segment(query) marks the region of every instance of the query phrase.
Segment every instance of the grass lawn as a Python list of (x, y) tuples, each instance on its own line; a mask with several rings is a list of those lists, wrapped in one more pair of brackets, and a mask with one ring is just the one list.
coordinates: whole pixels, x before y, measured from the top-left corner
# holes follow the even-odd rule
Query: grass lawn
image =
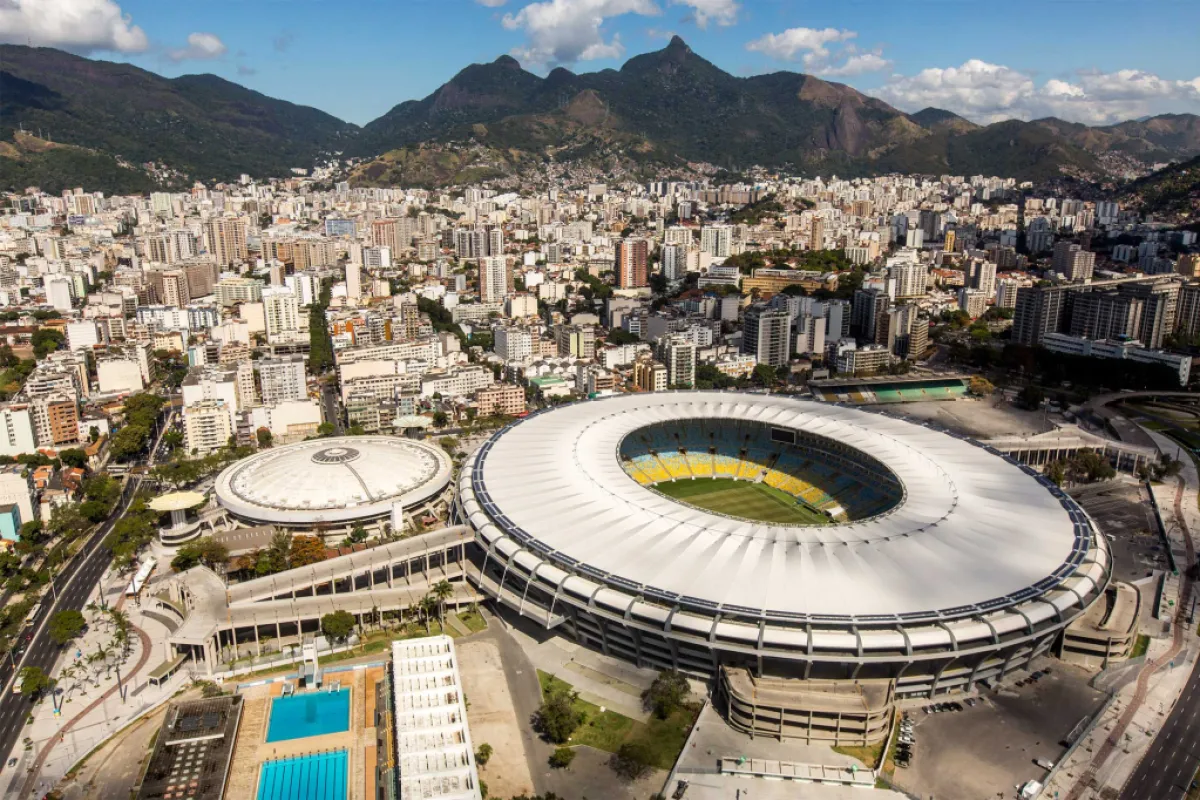
[[(584, 721), (571, 738), (570, 745), (587, 745), (606, 752), (615, 753), (624, 742), (639, 740), (645, 743), (653, 755), (654, 766), (668, 771), (676, 761), (699, 711), (698, 707), (684, 708), (664, 720), (653, 717), (645, 724), (612, 711), (601, 712), (598, 706), (577, 698), (574, 707), (585, 715)], [(537, 673), (543, 696), (556, 689), (572, 690), (571, 684), (539, 669)]]
[(732, 516), (766, 522), (796, 525), (826, 524), (828, 520), (825, 515), (802, 504), (793, 496), (765, 484), (722, 478), (698, 478), (657, 483), (653, 488), (666, 496), (703, 509)]
[(487, 622), (479, 611), (471, 611), (467, 610), (458, 614), (458, 618), (471, 633), (476, 633), (487, 629)]
[(1146, 654), (1149, 645), (1150, 637), (1143, 634), (1138, 636), (1130, 652), (1129, 658), (1137, 658)]
[(871, 745), (863, 746), (832, 746), (832, 751), (857, 759), (870, 769), (875, 769), (878, 764), (881, 755), (887, 742), (882, 741)]

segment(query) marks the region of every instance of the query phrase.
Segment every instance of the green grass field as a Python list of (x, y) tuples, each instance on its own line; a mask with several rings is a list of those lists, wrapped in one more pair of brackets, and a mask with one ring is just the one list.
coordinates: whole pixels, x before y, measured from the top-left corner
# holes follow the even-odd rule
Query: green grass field
[(696, 507), (732, 516), (759, 521), (795, 525), (825, 524), (829, 521), (824, 514), (805, 507), (789, 494), (764, 484), (723, 478), (698, 478), (657, 483), (653, 488), (664, 495)]

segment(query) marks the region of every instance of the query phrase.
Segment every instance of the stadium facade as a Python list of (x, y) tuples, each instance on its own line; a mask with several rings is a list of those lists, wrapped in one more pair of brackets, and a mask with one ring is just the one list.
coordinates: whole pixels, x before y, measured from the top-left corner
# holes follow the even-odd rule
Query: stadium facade
[[(474, 531), (470, 574), (481, 590), (512, 610), (576, 642), (645, 667), (676, 669), (715, 680), (726, 716), (736, 728), (783, 737), (862, 744), (883, 738), (896, 698), (968, 690), (996, 679), (1058, 646), (1063, 630), (1105, 591), (1110, 579), (1110, 553), (1083, 510), (1043, 476), (968, 438), (876, 413), (780, 396), (716, 392), (685, 392), (625, 396), (577, 404), (533, 415), (499, 432), (467, 460), (459, 476), (453, 516)], [(815, 525), (776, 524), (702, 508), (655, 491), (657, 484), (701, 479), (763, 484), (818, 515)]]

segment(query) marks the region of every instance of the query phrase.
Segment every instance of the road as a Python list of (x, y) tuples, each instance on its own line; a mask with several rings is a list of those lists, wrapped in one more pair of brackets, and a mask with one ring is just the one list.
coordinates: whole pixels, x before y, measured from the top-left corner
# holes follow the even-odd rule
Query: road
[(321, 402), (323, 421), (334, 425), (336, 435), (341, 435), (344, 431), (336, 388), (330, 384), (321, 384)]
[[(58, 575), (53, 582), (53, 589), (46, 593), (38, 615), (30, 623), (35, 632), (32, 640), (17, 667), (38, 667), (49, 673), (63, 649), (50, 639), (45, 620), (58, 611), (70, 609), (83, 610), (89, 596), (111, 561), (111, 553), (102, 543), (115, 522), (124, 512), (137, 490), (140, 480), (138, 476), (130, 475), (115, 513), (96, 531), (85, 546), (85, 552), (76, 558), (72, 572)], [(0, 669), (0, 683), (5, 687), (0, 698), (0, 754), (10, 754), (25, 727), (25, 722), (30, 706), (29, 699), (13, 692), (10, 684), (17, 669), (9, 658)], [(57, 604), (52, 600), (57, 595)]]
[[(70, 565), (70, 571), (55, 576), (49, 591), (45, 591), (38, 615), (30, 620), (30, 629), (34, 631), (33, 639), (16, 665), (10, 657), (0, 667), (0, 737), (0, 758), (7, 758), (23, 733), (30, 706), (29, 699), (14, 692), (16, 672), (25, 667), (38, 667), (49, 673), (63, 649), (50, 639), (46, 620), (59, 611), (72, 609), (82, 611), (91, 593), (111, 561), (111, 552), (102, 544), (115, 523), (122, 517), (136, 493), (142, 480), (141, 475), (129, 474), (121, 496), (113, 513), (93, 534)], [(169, 428), (171, 412), (167, 412), (167, 423), (161, 426), (150, 453), (156, 453), (163, 433)], [(155, 460), (150, 456), (149, 465)]]
[(1164, 726), (1119, 795), (1119, 800), (1176, 800), (1185, 796), (1196, 769), (1200, 764), (1200, 669), (1194, 669)]

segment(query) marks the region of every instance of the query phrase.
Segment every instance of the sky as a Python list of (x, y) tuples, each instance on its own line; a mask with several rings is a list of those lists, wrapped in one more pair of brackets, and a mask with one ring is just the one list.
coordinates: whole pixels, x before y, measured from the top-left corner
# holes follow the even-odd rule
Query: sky
[(510, 54), (538, 75), (560, 65), (579, 73), (618, 67), (631, 56), (664, 47), (672, 34), (680, 35), (694, 51), (734, 75), (745, 76), (784, 70), (804, 72), (848, 84), (910, 113), (931, 105), (948, 109), (979, 123), (1050, 116), (1096, 125), (1162, 113), (1200, 113), (1200, 0), (825, 0), (305, 0), (0, 0), (0, 42), (56, 47), (93, 58), (128, 62), (169, 77), (208, 71), (274, 97), (311, 106), (361, 125), (404, 101), (426, 96), (466, 65)]

